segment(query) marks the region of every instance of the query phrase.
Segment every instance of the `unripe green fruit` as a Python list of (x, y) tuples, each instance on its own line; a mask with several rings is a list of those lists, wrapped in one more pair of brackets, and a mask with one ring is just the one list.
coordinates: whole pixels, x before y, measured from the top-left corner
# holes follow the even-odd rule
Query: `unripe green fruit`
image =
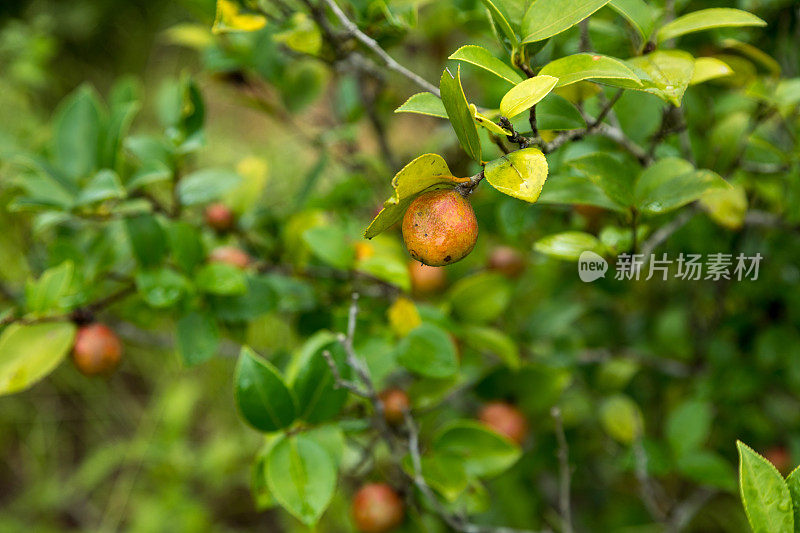
[(479, 419), (493, 430), (498, 433), (507, 437), (511, 440), (519, 444), (523, 442), (528, 434), (529, 426), (527, 420), (520, 410), (512, 405), (504, 402), (497, 401), (485, 405), (478, 415)]
[(79, 371), (85, 375), (90, 376), (110, 373), (119, 363), (122, 353), (122, 347), (118, 338), (111, 329), (99, 322), (82, 327), (77, 331), (72, 355), (74, 363)]
[(364, 533), (382, 533), (390, 531), (402, 523), (404, 518), (403, 503), (395, 491), (388, 485), (384, 483), (372, 483), (364, 486), (357, 492), (353, 500), (352, 512), (355, 524), (358, 530)]
[(469, 201), (453, 189), (447, 189), (425, 193), (416, 198), (409, 206), (403, 218), (402, 231), (405, 244), (411, 257), (429, 266), (445, 266), (459, 261), (471, 252), (477, 240), (478, 230), (477, 220)]

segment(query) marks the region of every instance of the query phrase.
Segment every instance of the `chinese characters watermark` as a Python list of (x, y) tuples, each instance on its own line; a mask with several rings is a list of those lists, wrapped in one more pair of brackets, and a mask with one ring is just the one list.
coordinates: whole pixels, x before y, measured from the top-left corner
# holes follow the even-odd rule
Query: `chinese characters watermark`
[[(621, 253), (616, 259), (614, 280), (649, 280), (653, 279), (665, 281), (669, 278), (692, 281), (707, 280), (711, 281), (730, 280), (742, 281), (747, 280), (754, 281), (758, 279), (760, 263), (763, 257), (759, 252), (753, 255), (723, 253), (699, 254), (688, 254), (680, 253), (677, 258), (669, 258), (665, 252), (660, 255), (652, 254), (647, 258), (642, 254)], [(592, 251), (586, 251), (581, 254), (578, 263), (579, 278), (586, 283), (605, 276), (608, 266), (607, 260)]]

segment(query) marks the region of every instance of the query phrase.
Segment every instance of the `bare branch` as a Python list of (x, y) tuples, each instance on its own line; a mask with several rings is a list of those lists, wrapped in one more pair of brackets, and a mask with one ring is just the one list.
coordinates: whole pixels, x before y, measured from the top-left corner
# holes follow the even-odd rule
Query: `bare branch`
[(399, 63), (393, 58), (373, 39), (359, 30), (357, 26), (351, 21), (334, 0), (323, 0), (336, 17), (344, 27), (347, 32), (368, 48), (380, 58), (387, 68), (399, 73), (415, 83), (425, 90), (431, 92), (437, 96), (441, 96), (439, 89), (417, 74), (413, 72)]
[(664, 522), (666, 518), (665, 514), (658, 503), (654, 484), (648, 473), (648, 460), (646, 451), (644, 448), (641, 434), (639, 434), (633, 443), (632, 448), (634, 458), (636, 479), (638, 480), (640, 497), (653, 518), (660, 522)]
[(334, 384), (335, 388), (343, 388), (358, 396), (366, 399), (370, 399), (368, 392), (364, 391), (355, 383), (344, 379), (339, 371), (330, 351), (325, 349), (322, 354), (328, 365), (334, 378)]

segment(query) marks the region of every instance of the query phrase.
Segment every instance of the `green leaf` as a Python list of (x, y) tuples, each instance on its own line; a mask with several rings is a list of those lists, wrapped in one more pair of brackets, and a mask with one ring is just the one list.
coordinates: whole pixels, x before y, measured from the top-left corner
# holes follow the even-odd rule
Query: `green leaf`
[(49, 268), (35, 281), (27, 281), (25, 289), (25, 305), (28, 312), (34, 315), (42, 315), (69, 311), (72, 307), (71, 297), (74, 274), (74, 263), (70, 261), (65, 261), (58, 266)]
[(250, 320), (276, 309), (279, 300), (284, 305), (291, 302), (296, 298), (291, 295), (278, 295), (273, 279), (267, 276), (246, 276), (247, 289), (244, 294), (232, 296), (218, 296), (210, 295), (209, 299), (214, 313), (218, 318), (227, 321), (243, 321)]
[(583, 80), (602, 81), (615, 80), (619, 79), (628, 80), (634, 85), (642, 86), (638, 76), (624, 63), (617, 59), (607, 56), (585, 53), (581, 53), (564, 57), (550, 62), (541, 69), (538, 75), (547, 75), (559, 78), (556, 87), (566, 86)]
[(467, 474), (479, 477), (489, 477), (498, 475), (512, 466), (521, 456), (521, 449), (515, 443), (478, 422), (464, 420), (454, 422), (445, 427), (434, 437), (433, 446), (434, 452), (460, 458)]
[(474, 104), (470, 104), (470, 109), (476, 124), (485, 128), (494, 134), (503, 137), (511, 134), (511, 132), (501, 127), (488, 117), (478, 112), (477, 108)]
[(495, 320), (504, 312), (510, 301), (512, 290), (508, 281), (503, 275), (493, 272), (482, 272), (460, 279), (448, 292), (447, 298), (456, 315), (463, 321), (477, 323), (485, 323)]
[(76, 327), (70, 322), (52, 322), (29, 325), (13, 324), (7, 327), (0, 335), (0, 395), (11, 394), (28, 388), (52, 372), (68, 353), (72, 346)]
[(396, 113), (414, 113), (447, 119), (447, 113), (441, 99), (430, 92), (421, 92), (413, 95), (403, 104), (394, 111)]
[(164, 231), (156, 218), (148, 214), (125, 219), (125, 225), (133, 253), (140, 265), (145, 268), (155, 266), (162, 262), (167, 253), (166, 236)]
[(654, 29), (656, 18), (655, 10), (642, 0), (611, 0), (608, 5), (625, 18), (638, 33), (643, 44), (648, 39)]
[(484, 175), (487, 181), (497, 190), (509, 196), (533, 203), (538, 199), (548, 174), (548, 167), (545, 155), (537, 148), (526, 148), (509, 153), (487, 163), (484, 168)]
[[(421, 457), (421, 469), (423, 477), (430, 486), (450, 502), (455, 501), (467, 488), (469, 481), (461, 457), (448, 454), (438, 453)], [(414, 474), (413, 465), (410, 455), (403, 458), (403, 468), (410, 474)]]
[(397, 362), (404, 367), (413, 372), (427, 377), (442, 378), (455, 374), (458, 370), (458, 362), (456, 349), (450, 336), (447, 332), (438, 326), (428, 323), (423, 323), (414, 329), (400, 341), (397, 350)]
[(566, 130), (579, 129), (584, 128), (586, 124), (577, 108), (564, 97), (551, 93), (538, 103), (536, 110), (537, 123), (540, 130)]
[(499, 358), (505, 365), (513, 369), (519, 368), (521, 362), (518, 348), (513, 339), (501, 331), (490, 327), (474, 326), (472, 325), (464, 329), (463, 336), (465, 343), (475, 350), (484, 354), (492, 354)]
[(684, 93), (694, 74), (694, 58), (686, 52), (678, 50), (659, 50), (647, 55), (633, 58), (627, 61), (639, 77), (642, 83), (641, 87), (629, 87), (653, 94), (665, 101), (679, 107)]
[(284, 509), (306, 525), (313, 526), (320, 518), (330, 503), (336, 487), (337, 469), (328, 451), (312, 439), (302, 434), (283, 438), (271, 449), (267, 462), (267, 481), (270, 492)]
[(694, 85), (717, 78), (731, 75), (735, 72), (726, 63), (718, 59), (711, 57), (700, 57), (695, 60), (695, 66), (693, 75), (690, 81), (690, 85)]
[(123, 139), (127, 133), (137, 113), (141, 106), (138, 101), (130, 101), (112, 106), (110, 117), (104, 126), (101, 138), (101, 143), (99, 149), (98, 166), (113, 169), (118, 169), (119, 158), (118, 158)]
[(294, 400), (290, 392), (278, 370), (268, 362), (255, 354), (250, 348), (245, 346), (241, 351), (235, 372), (234, 379), (235, 386), (234, 390), (235, 400), (240, 413), (246, 422), (255, 429), (264, 432), (271, 432), (286, 428), (293, 423), (297, 415)]
[(676, 464), (679, 472), (686, 478), (704, 486), (716, 487), (732, 493), (736, 491), (737, 483), (733, 467), (722, 457), (716, 453), (705, 450), (694, 450), (678, 457)]
[(103, 169), (96, 173), (88, 182), (78, 196), (76, 203), (78, 205), (87, 205), (113, 199), (120, 199), (125, 197), (125, 190), (117, 173), (109, 169)]
[(711, 430), (712, 416), (711, 406), (706, 402), (691, 399), (683, 402), (672, 410), (667, 418), (665, 432), (667, 440), (675, 455), (679, 457), (699, 448), (705, 443)]
[(335, 225), (326, 225), (311, 228), (305, 231), (302, 236), (303, 240), (309, 247), (314, 255), (324, 262), (334, 267), (344, 270), (351, 268), (355, 260), (355, 251), (347, 233), (341, 226)]
[(530, 5), (524, 16), (521, 27), (521, 34), (525, 36), (522, 43), (529, 43), (543, 40), (558, 34), (577, 24), (607, 4), (609, 0), (572, 0), (568, 2), (561, 0), (537, 0)]
[(475, 45), (467, 45), (461, 47), (447, 59), (463, 61), (480, 67), (513, 84), (517, 84), (523, 81), (523, 77), (512, 68), (499, 59), (492, 55), (489, 51), (482, 47)]
[(690, 33), (721, 27), (766, 26), (766, 22), (756, 16), (741, 10), (729, 8), (711, 8), (693, 12), (679, 17), (660, 28), (657, 33), (657, 39), (658, 43)]
[(481, 148), (477, 128), (473, 120), (472, 114), (461, 84), (459, 64), (456, 76), (452, 76), (448, 70), (444, 71), (440, 79), (440, 85), (441, 97), (449, 119), (463, 149), (474, 161), (481, 162)]
[(346, 355), (335, 335), (327, 331), (321, 331), (311, 337), (302, 347), (292, 363), (292, 369), (289, 373), (291, 387), (296, 398), (298, 417), (312, 424), (317, 424), (334, 418), (340, 411), (347, 399), (347, 389), (335, 388), (335, 380), (330, 368), (322, 353), (325, 349), (329, 351), (343, 379), (349, 379), (349, 367), (345, 362)]
[(797, 533), (800, 526), (800, 467), (793, 469), (790, 475), (786, 478), (785, 482), (789, 490), (793, 504), (793, 508), (794, 532)]
[(451, 172), (443, 158), (436, 154), (424, 154), (410, 162), (392, 178), (393, 196), (386, 201), (383, 208), (367, 228), (364, 235), (369, 240), (389, 228), (403, 217), (408, 206), (421, 193), (456, 185), (468, 181), (468, 178), (459, 178), (453, 177)]
[(195, 205), (209, 202), (218, 199), (241, 183), (241, 177), (231, 170), (208, 168), (193, 172), (182, 178), (178, 185), (178, 193), (180, 202), (184, 205)]
[(714, 189), (703, 194), (699, 200), (699, 203), (708, 214), (710, 218), (723, 227), (733, 230), (737, 230), (741, 228), (744, 223), (747, 213), (748, 201), (744, 187), (738, 186), (734, 186), (731, 188), (724, 188)]
[(630, 444), (643, 434), (643, 419), (641, 411), (637, 405), (629, 398), (623, 395), (618, 395), (607, 398), (600, 407), (600, 420), (603, 427), (610, 436), (621, 443)]
[(651, 215), (665, 213), (697, 200), (707, 192), (712, 190), (730, 188), (729, 184), (717, 174), (709, 170), (696, 170), (688, 161), (678, 158), (663, 158), (644, 170), (640, 175), (636, 183), (634, 193), (637, 207), (642, 213)]
[(539, 203), (568, 205), (579, 204), (598, 206), (607, 209), (622, 211), (622, 207), (611, 201), (603, 191), (591, 182), (582, 177), (576, 177), (564, 175), (558, 175), (548, 179), (538, 200)]
[(558, 79), (552, 76), (540, 75), (528, 79), (518, 84), (508, 91), (503, 97), (500, 104), (501, 115), (511, 118), (525, 111), (543, 99), (558, 83)]
[(577, 261), (583, 251), (592, 251), (600, 255), (605, 254), (605, 248), (599, 240), (594, 236), (585, 232), (575, 231), (567, 231), (542, 238), (534, 243), (534, 250), (541, 253), (560, 259), (568, 261)]
[(192, 311), (182, 316), (177, 323), (177, 349), (184, 364), (189, 367), (201, 364), (214, 356), (217, 352), (220, 340), (219, 329), (215, 320), (207, 311)]
[(241, 32), (248, 32), (260, 30), (266, 25), (266, 19), (263, 15), (255, 13), (249, 13), (243, 10), (240, 4), (235, 0), (217, 0), (216, 14), (212, 30), (213, 33)]
[(604, 152), (595, 152), (570, 161), (568, 164), (583, 174), (603, 191), (605, 195), (619, 206), (626, 208), (633, 205), (633, 188), (637, 171), (619, 160)]
[(736, 441), (740, 459), (740, 493), (746, 514), (754, 533), (792, 533), (794, 529), (794, 522), (792, 501), (789, 489), (778, 471), (771, 463), (740, 441)]
[(167, 226), (167, 232), (170, 246), (174, 260), (181, 269), (186, 273), (190, 273), (205, 260), (206, 256), (202, 243), (200, 231), (194, 226), (186, 221), (178, 220), (174, 220)]
[(229, 264), (224, 263), (214, 262), (205, 265), (198, 270), (194, 281), (199, 290), (209, 294), (228, 296), (244, 294), (247, 289), (246, 277), (243, 271), (237, 267)]
[(502, 2), (497, 0), (481, 0), (484, 5), (488, 10), (492, 20), (502, 33), (507, 38), (511, 48), (516, 49), (519, 44), (519, 40), (514, 30), (505, 13), (500, 8), (498, 5), (502, 6)]
[(170, 268), (165, 268), (147, 269), (143, 269), (136, 274), (136, 279), (137, 291), (148, 304), (155, 308), (165, 308), (170, 307), (177, 303), (188, 287), (188, 280)]
[(83, 85), (68, 96), (62, 101), (53, 119), (53, 157), (55, 165), (68, 177), (75, 181), (79, 178), (87, 176), (97, 167), (99, 140), (101, 125), (101, 106), (95, 92), (87, 85)]

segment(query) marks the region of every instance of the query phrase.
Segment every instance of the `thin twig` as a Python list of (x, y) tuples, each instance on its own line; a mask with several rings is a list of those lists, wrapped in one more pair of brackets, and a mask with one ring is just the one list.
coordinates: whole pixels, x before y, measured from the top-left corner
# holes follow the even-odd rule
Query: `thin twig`
[(324, 0), (325, 3), (344, 27), (347, 32), (368, 48), (380, 58), (387, 68), (399, 73), (415, 83), (427, 91), (431, 92), (437, 96), (441, 96), (439, 89), (417, 74), (413, 72), (399, 63), (393, 58), (373, 39), (359, 30), (357, 26), (351, 21), (334, 0)]
[(655, 488), (648, 472), (648, 460), (646, 451), (643, 445), (641, 432), (636, 438), (632, 445), (635, 467), (635, 473), (638, 481), (640, 497), (653, 518), (660, 522), (664, 521), (666, 517), (664, 512), (659, 505), (657, 500)]
[(571, 509), (571, 473), (569, 463), (569, 449), (564, 430), (562, 417), (560, 407), (554, 406), (551, 410), (551, 415), (554, 419), (555, 431), (558, 443), (557, 457), (559, 462), (559, 510), (563, 524), (562, 529), (563, 533), (572, 533), (573, 529)]

